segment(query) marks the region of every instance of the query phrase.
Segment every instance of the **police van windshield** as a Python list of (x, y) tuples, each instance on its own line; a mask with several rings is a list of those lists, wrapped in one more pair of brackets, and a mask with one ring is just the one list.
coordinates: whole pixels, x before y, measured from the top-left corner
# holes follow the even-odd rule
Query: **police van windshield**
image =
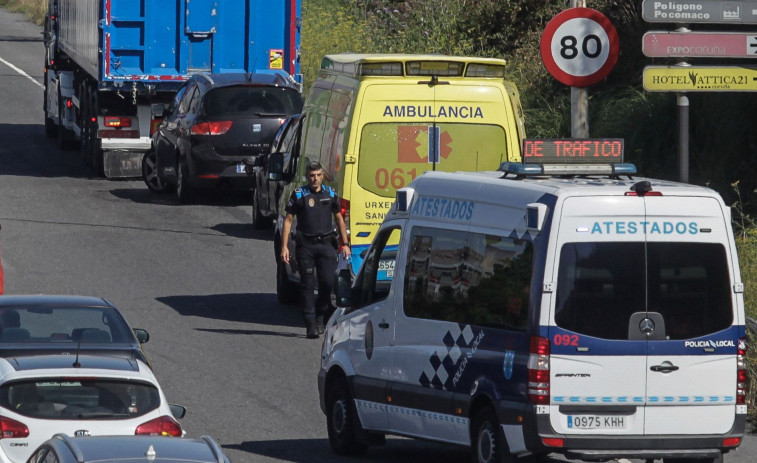
[(647, 311), (660, 313), (665, 320), (665, 339), (690, 339), (722, 330), (732, 325), (733, 315), (726, 251), (722, 245), (717, 243), (606, 242), (602, 243), (568, 243), (562, 247), (559, 266), (555, 320), (559, 327), (582, 334), (607, 339), (628, 340), (628, 326), (631, 313)]
[(508, 160), (504, 127), (496, 125), (453, 123), (394, 123), (372, 123), (364, 126), (361, 134), (358, 173), (358, 182), (362, 188), (384, 197), (394, 197), (396, 189), (406, 186), (421, 173), (433, 170), (449, 172), (460, 171), (496, 170), (502, 162)]

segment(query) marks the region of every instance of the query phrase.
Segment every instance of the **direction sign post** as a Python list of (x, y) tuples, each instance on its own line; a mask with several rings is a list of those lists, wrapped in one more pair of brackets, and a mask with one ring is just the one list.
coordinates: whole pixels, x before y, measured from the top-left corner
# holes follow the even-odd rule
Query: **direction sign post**
[(681, 24), (702, 23), (741, 24), (757, 24), (757, 3), (753, 1), (729, 1), (707, 0), (642, 0), (642, 16), (645, 21), (657, 23), (677, 23)]
[(734, 58), (757, 58), (757, 33), (731, 32), (702, 32), (678, 31), (674, 32), (662, 31), (650, 31), (644, 34), (642, 41), (642, 50), (645, 56), (650, 57), (682, 58), (691, 57)]
[[(578, 7), (562, 11), (549, 22), (542, 35), (540, 44), (541, 56), (545, 66), (552, 76), (562, 83), (571, 86), (572, 114), (572, 137), (588, 138), (588, 94), (583, 88), (594, 84), (606, 77), (617, 62), (619, 51), (619, 42), (616, 30), (607, 17), (593, 9)], [(574, 0), (571, 5), (578, 3)]]

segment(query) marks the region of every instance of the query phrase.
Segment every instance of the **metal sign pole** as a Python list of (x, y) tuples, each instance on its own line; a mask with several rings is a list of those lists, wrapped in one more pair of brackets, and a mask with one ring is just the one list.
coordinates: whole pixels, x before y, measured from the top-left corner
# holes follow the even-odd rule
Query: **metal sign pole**
[[(588, 92), (588, 87), (571, 87), (571, 138), (588, 138), (589, 134)], [(570, 8), (586, 7), (586, 0), (570, 0)]]
[(689, 100), (686, 93), (676, 93), (678, 111), (679, 147), (679, 180), (685, 183), (689, 183)]

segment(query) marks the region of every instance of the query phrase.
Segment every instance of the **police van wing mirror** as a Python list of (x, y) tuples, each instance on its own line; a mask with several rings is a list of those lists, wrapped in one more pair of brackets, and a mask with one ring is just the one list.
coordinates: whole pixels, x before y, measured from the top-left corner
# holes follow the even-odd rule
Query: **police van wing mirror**
[(337, 275), (336, 285), (334, 290), (336, 298), (336, 305), (339, 307), (352, 307), (352, 286), (350, 269), (340, 269)]
[(545, 204), (539, 203), (531, 203), (526, 205), (526, 216), (527, 228), (539, 231), (542, 229), (545, 220), (548, 212), (548, 208)]
[(268, 160), (268, 180), (273, 181), (278, 181), (283, 179), (284, 163), (284, 154), (279, 152), (275, 153), (270, 153)]

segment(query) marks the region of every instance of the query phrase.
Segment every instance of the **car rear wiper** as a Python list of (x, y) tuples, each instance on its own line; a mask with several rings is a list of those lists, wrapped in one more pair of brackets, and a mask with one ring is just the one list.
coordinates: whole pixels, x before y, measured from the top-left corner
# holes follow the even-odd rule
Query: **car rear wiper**
[(288, 115), (284, 113), (266, 113), (258, 112), (253, 114), (256, 116), (261, 117), (284, 117)]

